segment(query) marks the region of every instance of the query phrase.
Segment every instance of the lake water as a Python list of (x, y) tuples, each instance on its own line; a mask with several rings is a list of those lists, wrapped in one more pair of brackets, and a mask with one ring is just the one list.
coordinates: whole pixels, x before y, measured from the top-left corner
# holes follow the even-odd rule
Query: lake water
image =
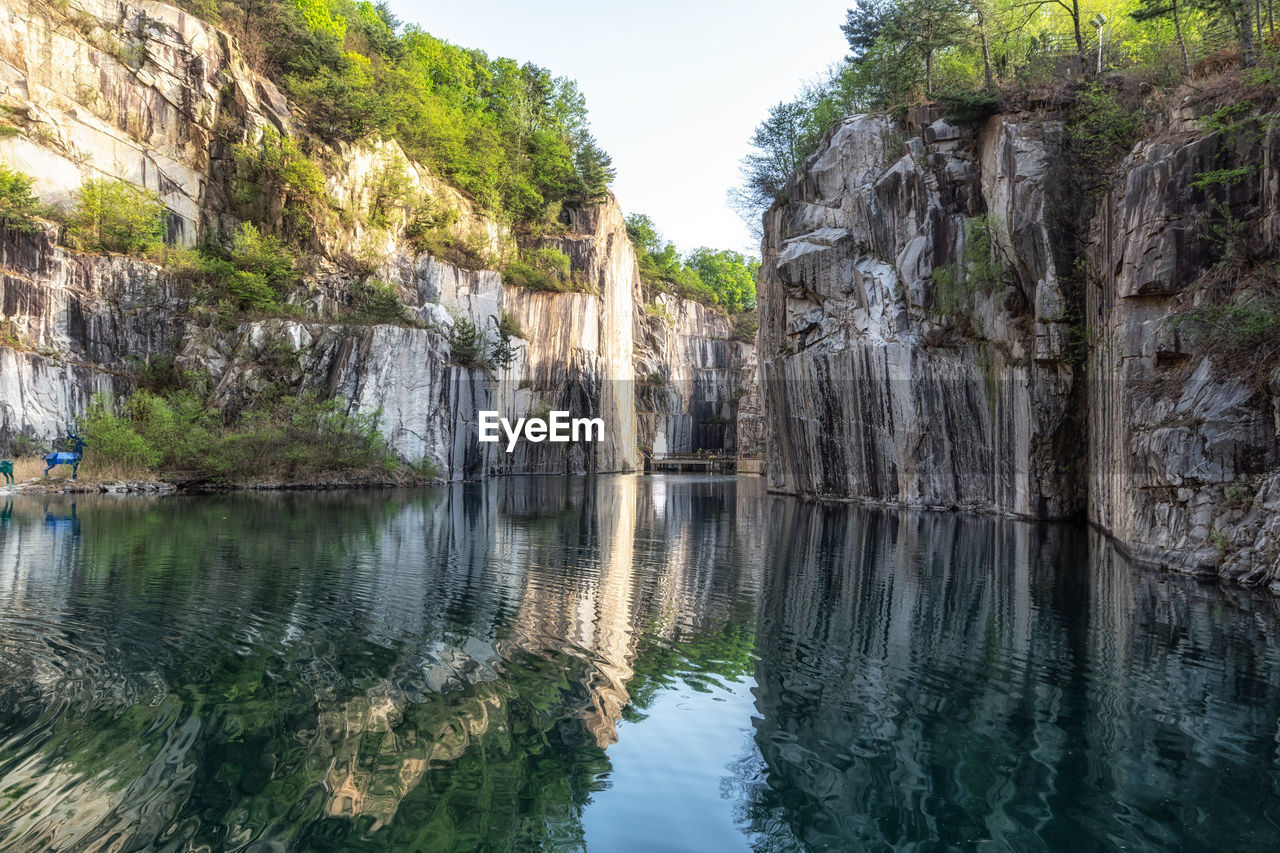
[(1280, 849), (1280, 624), (1275, 601), (1134, 570), (1084, 527), (814, 505), (766, 494), (758, 478), (618, 477), (512, 480), (418, 491), (146, 498), (0, 498), (0, 850), (104, 850), (1233, 850)]

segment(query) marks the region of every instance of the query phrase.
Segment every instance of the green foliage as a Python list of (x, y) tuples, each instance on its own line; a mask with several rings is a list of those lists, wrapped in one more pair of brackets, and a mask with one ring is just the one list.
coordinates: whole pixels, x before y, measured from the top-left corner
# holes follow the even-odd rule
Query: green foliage
[(721, 305), (731, 312), (753, 310), (756, 303), (756, 285), (760, 262), (730, 250), (713, 251), (704, 247), (695, 250), (685, 260), (687, 267), (696, 273), (713, 295), (716, 303)]
[[(409, 198), (410, 186), (406, 163), (398, 158), (382, 165), (374, 174), (371, 180), (368, 219), (375, 226), (385, 228), (390, 225), (392, 213), (404, 207)], [(417, 209), (413, 212), (416, 218)], [(456, 220), (456, 210), (454, 214)]]
[(330, 203), (324, 188), (324, 177), (318, 165), (302, 151), (296, 138), (280, 135), (269, 129), (265, 129), (257, 142), (236, 145), (234, 151), (236, 169), (235, 198), (246, 218), (259, 222), (271, 230), (296, 241), (313, 235), (315, 223), (328, 221), (331, 213)]
[(698, 248), (685, 257), (681, 256), (673, 243), (664, 243), (652, 219), (642, 214), (633, 214), (627, 218), (628, 234), (636, 248), (639, 272), (643, 282), (651, 287), (708, 305), (721, 306), (731, 312), (755, 309), (756, 285), (760, 262), (730, 250), (715, 251), (704, 247)]
[(675, 320), (674, 316), (663, 304), (656, 302), (649, 302), (644, 307), (644, 311), (647, 315), (656, 317), (662, 320), (668, 324), (673, 324)]
[(67, 232), (71, 244), (82, 251), (136, 254), (151, 250), (162, 243), (166, 234), (166, 207), (157, 194), (123, 181), (92, 179), (82, 183), (78, 202), (67, 221)]
[(1002, 102), (999, 96), (987, 91), (975, 89), (946, 91), (938, 94), (937, 102), (943, 109), (944, 118), (949, 122), (955, 124), (970, 124), (982, 122), (999, 111)]
[(738, 314), (734, 319), (734, 329), (730, 339), (745, 343), (754, 343), (759, 326), (759, 317), (753, 310)]
[(410, 213), (403, 232), (405, 238), (416, 244), (434, 232), (445, 232), (457, 222), (459, 215), (457, 210), (432, 196), (424, 196), (414, 207)]
[(261, 406), (229, 419), (189, 390), (180, 390), (164, 396), (141, 389), (121, 402), (100, 395), (94, 398), (82, 428), (90, 448), (85, 457), (86, 471), (107, 470), (147, 471), (164, 476), (223, 482), (251, 482), (269, 480), (306, 481), (335, 476), (388, 477), (396, 472), (397, 464), (378, 428), (375, 414), (348, 414), (341, 399), (324, 399), (314, 394), (261, 401)]
[(129, 418), (120, 415), (115, 412), (110, 398), (100, 394), (95, 396), (85, 416), (81, 429), (86, 441), (94, 449), (84, 457), (86, 466), (107, 464), (133, 469), (150, 469), (160, 462), (161, 456), (133, 426)]
[(1141, 116), (1120, 103), (1113, 91), (1100, 83), (1089, 83), (1078, 92), (1071, 121), (1067, 124), (1067, 136), (1084, 173), (1078, 177), (1086, 188), (1097, 189), (1103, 186), (1112, 167), (1136, 142), (1142, 127)]
[(595, 292), (589, 282), (572, 273), (570, 257), (562, 251), (553, 247), (520, 250), (517, 259), (509, 262), (502, 269), (504, 283), (537, 291), (564, 292)]
[(644, 214), (636, 213), (627, 216), (625, 220), (627, 233), (629, 238), (638, 254), (648, 253), (660, 250), (661, 246), (661, 240), (655, 224), (651, 218)]
[(1205, 305), (1186, 312), (1177, 317), (1175, 321), (1178, 326), (1192, 324), (1199, 327), (1207, 350), (1221, 361), (1224, 366), (1266, 375), (1270, 366), (1280, 357), (1280, 299), (1271, 294), (1249, 294), (1245, 293), (1231, 302)]
[(224, 252), (211, 245), (193, 259), (184, 259), (180, 271), (199, 283), (198, 297), (207, 304), (224, 305), (237, 312), (279, 313), (286, 298), (299, 281), (294, 255), (279, 238), (262, 234), (250, 223), (242, 223), (228, 248)]
[(1235, 168), (1213, 170), (1196, 174), (1194, 179), (1190, 184), (1191, 188), (1202, 189), (1209, 189), (1219, 186), (1231, 186), (1242, 182), (1257, 173), (1259, 167), (1255, 165), (1248, 165)]
[[(866, 0), (852, 6), (842, 27), (851, 54), (821, 80), (805, 87), (797, 98), (773, 105), (751, 138), (752, 152), (742, 160), (740, 185), (730, 196), (747, 223), (758, 229), (759, 215), (782, 197), (789, 178), (842, 116), (884, 110), (900, 121), (912, 105), (936, 103), (950, 121), (978, 122), (1006, 102), (1034, 108), (1069, 104), (1081, 76), (1104, 79), (1097, 73), (1127, 67), (1141, 83), (1171, 86), (1190, 75), (1189, 50), (1206, 57), (1222, 50), (1222, 37), (1237, 37), (1248, 86), (1273, 94), (1280, 89), (1280, 48), (1256, 46), (1275, 41), (1269, 17), (1235, 0)], [(1106, 170), (1136, 128), (1136, 120), (1095, 82), (1084, 89), (1072, 121), (1085, 184), (1094, 184), (1094, 169)], [(1108, 18), (1104, 31), (1094, 30), (1087, 22), (1099, 12)]]
[(514, 359), (515, 351), (509, 342), (510, 335), (500, 334), (496, 336), (486, 330), (480, 328), (468, 318), (461, 316), (455, 316), (453, 325), (448, 334), (452, 363), (467, 368), (491, 371), (508, 366)]
[(511, 314), (504, 310), (499, 323), (498, 331), (500, 336), (507, 339), (514, 338), (526, 339), (526, 336), (517, 319)]
[(460, 237), (449, 230), (458, 222), (459, 212), (440, 199), (424, 195), (410, 211), (402, 235), (416, 251), (459, 266), (471, 269), (488, 268), (491, 264), (486, 236), (477, 232), (468, 238)]
[(972, 299), (978, 293), (994, 293), (1011, 277), (1011, 266), (998, 239), (994, 223), (987, 215), (968, 218), (963, 224), (961, 257), (956, 263), (945, 265), (934, 269), (931, 276), (933, 306), (939, 315), (954, 318), (963, 317), (971, 307)]
[(0, 164), (0, 224), (12, 230), (25, 232), (34, 231), (37, 226), (34, 218), (40, 214), (41, 204), (30, 191), (34, 180), (29, 176)]
[(259, 57), (304, 113), (309, 131), (328, 141), (350, 141), (376, 134), (397, 139), (413, 159), (426, 164), (477, 199), (480, 204), (524, 227), (546, 222), (546, 212), (562, 202), (601, 199), (614, 173), (608, 157), (588, 133), (585, 100), (574, 82), (531, 63), (523, 64), (449, 44), (413, 26), (402, 28), (385, 5), (324, 0), (266, 3), (255, 0), (228, 0), (223, 9), (239, 9), (240, 15), (223, 15), (228, 24), (243, 16), (246, 23), (235, 30), (247, 55)]
[(373, 280), (364, 280), (354, 284), (352, 288), (352, 299), (353, 317), (356, 323), (367, 324), (414, 325), (414, 321), (409, 315), (396, 287), (389, 283)]

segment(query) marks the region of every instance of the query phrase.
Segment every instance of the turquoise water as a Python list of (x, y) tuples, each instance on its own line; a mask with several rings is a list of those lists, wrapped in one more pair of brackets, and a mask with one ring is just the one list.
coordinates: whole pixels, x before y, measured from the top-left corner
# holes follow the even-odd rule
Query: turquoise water
[(522, 479), (408, 492), (0, 500), (0, 850), (33, 850), (1280, 850), (1280, 624), (1275, 601), (1134, 570), (1085, 528), (806, 504), (765, 493), (758, 478), (622, 477)]

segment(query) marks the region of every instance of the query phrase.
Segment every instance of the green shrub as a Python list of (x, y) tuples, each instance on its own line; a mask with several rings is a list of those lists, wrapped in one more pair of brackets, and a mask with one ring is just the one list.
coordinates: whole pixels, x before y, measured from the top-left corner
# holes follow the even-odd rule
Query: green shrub
[(236, 167), (235, 200), (243, 207), (247, 217), (269, 225), (274, 229), (277, 225), (275, 211), (279, 209), (278, 223), (288, 237), (296, 239), (308, 237), (313, 234), (315, 224), (327, 222), (331, 217), (331, 206), (325, 190), (324, 176), (317, 163), (302, 151), (294, 138), (280, 135), (266, 128), (257, 143), (239, 144), (233, 149)]
[(499, 335), (505, 338), (516, 338), (525, 339), (526, 336), (517, 319), (512, 315), (504, 310), (499, 323)]
[(1280, 299), (1273, 296), (1240, 297), (1234, 303), (1208, 305), (1185, 312), (1175, 320), (1176, 325), (1192, 322), (1202, 325), (1205, 343), (1210, 353), (1229, 360), (1228, 366), (1244, 367), (1259, 364), (1268, 364), (1280, 355)]
[(988, 91), (969, 89), (960, 89), (938, 93), (935, 99), (942, 108), (944, 120), (954, 124), (973, 124), (983, 122), (1001, 109), (1001, 100), (998, 95)]
[(34, 180), (24, 173), (10, 169), (0, 163), (0, 224), (15, 231), (29, 232), (36, 229), (35, 217), (39, 215), (41, 204), (30, 191)]
[(166, 234), (166, 207), (157, 194), (122, 181), (91, 178), (81, 186), (78, 202), (67, 221), (67, 232), (72, 246), (83, 251), (139, 254), (149, 251), (162, 243)]
[(649, 302), (644, 307), (644, 312), (649, 315), (659, 318), (668, 324), (674, 323), (675, 319), (672, 313), (663, 304), (656, 302)]
[(945, 265), (934, 269), (931, 275), (933, 306), (940, 315), (952, 317), (963, 316), (970, 307), (972, 298), (976, 293), (995, 293), (1011, 276), (1011, 266), (997, 237), (995, 223), (985, 214), (966, 219), (962, 227), (963, 236), (961, 257), (957, 263)]
[(731, 336), (731, 340), (747, 343), (754, 343), (759, 326), (758, 316), (755, 311), (739, 313), (734, 318), (734, 328)]
[(509, 336), (504, 334), (494, 335), (478, 327), (466, 317), (456, 315), (454, 324), (448, 335), (451, 351), (451, 362), (465, 368), (492, 370), (508, 366), (514, 360), (515, 351), (510, 343)]
[(405, 305), (401, 302), (397, 288), (391, 284), (374, 280), (366, 280), (354, 284), (352, 290), (352, 305), (354, 318), (357, 323), (372, 324), (414, 325), (414, 322), (407, 312)]
[(338, 475), (385, 476), (395, 473), (397, 464), (377, 426), (377, 414), (348, 414), (341, 399), (324, 399), (314, 394), (260, 400), (258, 407), (244, 412), (227, 424), (222, 414), (209, 409), (203, 399), (186, 389), (165, 397), (141, 389), (119, 404), (99, 395), (88, 412), (83, 430), (89, 449), (85, 455), (93, 470), (149, 472), (220, 482), (250, 482), (270, 479), (305, 480)]
[(537, 291), (562, 292), (595, 292), (589, 283), (573, 275), (569, 256), (562, 251), (553, 247), (520, 250), (517, 260), (509, 261), (502, 269), (504, 283)]
[(1107, 181), (1112, 168), (1134, 145), (1142, 128), (1141, 114), (1124, 106), (1112, 91), (1096, 81), (1087, 85), (1078, 92), (1072, 116), (1066, 127), (1067, 136), (1080, 167), (1076, 179), (1090, 192), (1100, 191)]
[(386, 228), (390, 225), (392, 213), (404, 206), (409, 197), (411, 186), (405, 162), (398, 157), (384, 164), (371, 176), (368, 218), (370, 223), (380, 228)]
[(137, 470), (151, 469), (159, 463), (161, 455), (146, 439), (135, 430), (129, 418), (118, 413), (115, 403), (108, 395), (100, 394), (94, 397), (84, 419), (81, 431), (88, 447), (83, 460), (92, 467), (120, 467)]
[(235, 312), (279, 313), (285, 309), (284, 300), (300, 280), (292, 251), (279, 238), (262, 234), (251, 223), (241, 223), (229, 247), (220, 250), (216, 245), (207, 246), (199, 253), (169, 253), (170, 268), (177, 274), (199, 282), (198, 298), (207, 304), (223, 305)]

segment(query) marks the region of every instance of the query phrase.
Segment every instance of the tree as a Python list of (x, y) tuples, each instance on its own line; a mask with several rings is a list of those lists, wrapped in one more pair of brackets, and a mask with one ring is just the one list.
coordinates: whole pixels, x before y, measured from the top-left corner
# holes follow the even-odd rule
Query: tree
[(967, 7), (962, 0), (899, 0), (886, 20), (882, 33), (884, 38), (904, 46), (918, 54), (924, 65), (924, 95), (932, 94), (933, 62), (936, 52), (955, 46), (967, 38), (971, 28)]
[(627, 216), (625, 221), (628, 236), (638, 253), (649, 253), (657, 251), (661, 243), (661, 239), (656, 226), (650, 217), (644, 214), (635, 213)]
[(0, 224), (16, 231), (35, 231), (36, 225), (33, 218), (39, 209), (39, 202), (31, 192), (33, 179), (24, 173), (10, 169), (0, 163)]
[(1058, 5), (1070, 15), (1073, 26), (1074, 38), (1078, 55), (1083, 56), (1085, 51), (1081, 25), (1081, 16), (1079, 4), (1079, 0), (1029, 0), (1029, 2), (1014, 3), (1016, 8), (1030, 11), (1029, 16), (1039, 12), (1045, 5)]
[(703, 246), (691, 253), (686, 260), (687, 266), (694, 271), (715, 296), (718, 302), (732, 313), (754, 309), (756, 302), (756, 281), (760, 262), (731, 250), (714, 251)]
[(755, 151), (744, 158), (741, 169), (743, 188), (743, 202), (759, 210), (767, 209), (781, 194), (787, 182), (808, 153), (804, 148), (803, 141), (807, 115), (806, 105), (798, 102), (781, 102), (771, 107), (767, 118), (757, 126), (751, 139), (751, 144)]
[(1182, 29), (1178, 0), (1138, 0), (1138, 6), (1130, 14), (1133, 19), (1140, 22), (1162, 18), (1166, 16), (1172, 18), (1175, 30), (1176, 42), (1179, 48), (1184, 75), (1190, 76), (1191, 71)]
[(611, 157), (598, 145), (593, 137), (583, 133), (573, 160), (577, 174), (579, 196), (586, 202), (599, 201), (607, 195), (608, 186), (616, 176), (616, 170), (612, 165)]
[(92, 179), (84, 182), (80, 189), (78, 203), (67, 221), (68, 235), (76, 248), (87, 251), (133, 253), (145, 251), (162, 242), (166, 234), (166, 220), (167, 208), (156, 193), (123, 181)]
[(890, 0), (869, 0), (859, 3), (855, 8), (847, 10), (846, 22), (840, 27), (850, 46), (852, 59), (857, 60), (864, 58), (874, 45), (884, 30), (893, 11), (893, 6)]

